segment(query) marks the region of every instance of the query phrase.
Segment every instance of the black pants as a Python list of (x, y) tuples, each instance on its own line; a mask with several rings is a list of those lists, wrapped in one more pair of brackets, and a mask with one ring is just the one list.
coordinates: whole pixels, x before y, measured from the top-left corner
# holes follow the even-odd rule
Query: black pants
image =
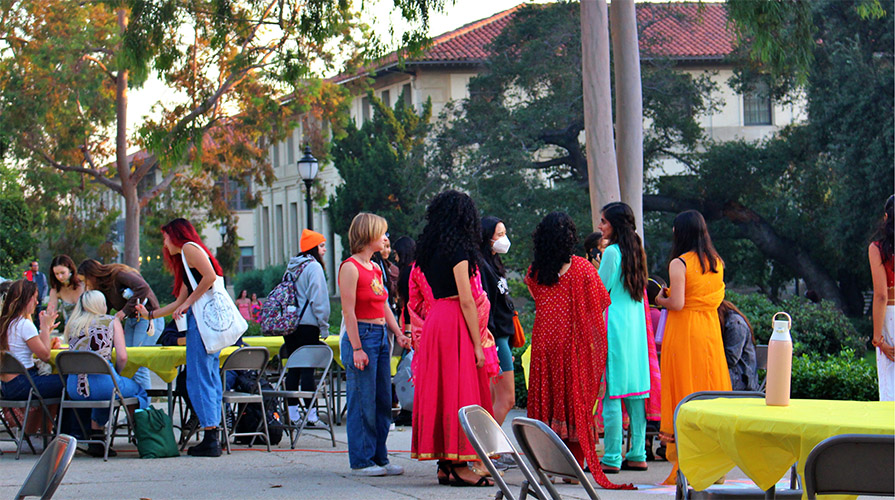
[[(320, 331), (319, 327), (310, 325), (300, 325), (292, 334), (284, 336), (285, 357), (281, 362), (285, 363), (289, 356), (296, 350), (301, 347), (309, 345), (325, 345), (320, 339)], [(300, 381), (300, 389), (303, 391), (314, 391), (316, 387), (314, 372), (315, 370), (311, 368), (303, 369), (290, 369), (287, 374), (285, 380), (285, 386), (286, 390), (298, 390)], [(291, 398), (287, 401), (290, 406), (294, 406), (298, 403), (296, 398)], [(309, 398), (304, 399), (305, 407), (309, 408), (313, 401)]]

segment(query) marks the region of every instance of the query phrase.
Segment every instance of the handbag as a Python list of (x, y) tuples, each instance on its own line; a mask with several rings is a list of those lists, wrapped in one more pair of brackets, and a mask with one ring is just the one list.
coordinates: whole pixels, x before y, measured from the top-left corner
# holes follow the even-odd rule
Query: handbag
[(150, 406), (144, 410), (136, 410), (134, 414), (134, 433), (137, 441), (136, 445), (141, 458), (163, 458), (180, 456), (179, 449), (174, 437), (172, 420), (164, 411)]
[(514, 311), (513, 321), (514, 327), (514, 334), (510, 341), (510, 346), (514, 348), (520, 348), (525, 346), (526, 341), (526, 337), (520, 321), (518, 317), (518, 312)]
[[(213, 286), (191, 305), (191, 309), (196, 320), (198, 329), (207, 353), (212, 354), (234, 344), (248, 328), (248, 324), (239, 312), (238, 308), (230, 297), (226, 290), (222, 276), (217, 276)], [(196, 290), (197, 284), (189, 268), (184, 252), (180, 251), (186, 275), (193, 289)], [(200, 248), (195, 243), (186, 242)]]

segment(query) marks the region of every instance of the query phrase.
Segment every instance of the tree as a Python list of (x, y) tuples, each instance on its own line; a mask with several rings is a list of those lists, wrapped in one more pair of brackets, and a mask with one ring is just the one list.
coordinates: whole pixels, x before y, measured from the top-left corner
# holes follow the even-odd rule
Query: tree
[[(57, 174), (82, 176), (124, 198), (125, 234), (124, 263), (139, 267), (141, 210), (167, 189), (184, 189), (186, 205), (208, 206), (213, 182), (222, 177), (264, 185), (274, 176), (259, 139), (280, 140), (298, 124), (295, 118), (314, 108), (318, 117), (331, 118), (334, 132), (339, 134), (345, 90), (312, 78), (314, 69), (334, 67), (366, 45), (370, 36), (359, 26), (350, 1), (319, 0), (195, 0), (115, 0), (88, 2), (17, 0), (0, 4), (0, 95), (2, 140), (12, 158), (30, 173), (52, 168)], [(162, 80), (170, 91), (156, 106), (161, 118), (147, 119), (137, 131), (127, 131), (128, 94), (143, 85), (152, 73)], [(394, 0), (405, 17), (423, 26), (405, 36), (405, 41), (419, 47), (430, 9), (443, 9), (443, 0)], [(322, 122), (306, 120), (305, 134), (320, 146), (325, 139)], [(227, 144), (227, 155), (206, 155), (206, 149)], [(151, 154), (128, 158), (128, 147), (141, 147)], [(104, 159), (114, 157), (112, 165), (103, 165)]]
[(332, 153), (334, 163), (344, 182), (337, 187), (329, 208), (334, 230), (346, 241), (351, 220), (359, 211), (373, 212), (386, 218), (392, 235), (416, 235), (422, 229), (426, 206), (430, 197), (442, 187), (436, 176), (430, 174), (425, 165), (425, 142), (430, 129), (431, 99), (425, 102), (419, 116), (401, 95), (392, 110), (370, 92), (368, 96), (374, 107), (374, 116), (358, 129), (353, 122), (349, 123), (345, 135), (334, 141)]
[(26, 203), (23, 195), (14, 182), (13, 174), (0, 166), (0, 275), (8, 279), (15, 279), (19, 278), (26, 260), (36, 257), (36, 239), (33, 235), (35, 218), (32, 211)]

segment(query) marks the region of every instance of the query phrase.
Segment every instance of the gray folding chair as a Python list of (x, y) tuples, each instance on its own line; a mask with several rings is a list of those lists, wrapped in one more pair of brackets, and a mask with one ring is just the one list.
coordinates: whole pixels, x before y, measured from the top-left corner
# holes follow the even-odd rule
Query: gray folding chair
[(895, 435), (842, 434), (828, 438), (814, 447), (805, 462), (805, 488), (808, 500), (814, 500), (818, 494), (837, 494), (883, 496), (895, 496)]
[[(579, 481), (591, 500), (599, 500), (599, 496), (586, 475), (571, 452), (562, 440), (549, 426), (538, 420), (521, 417), (516, 417), (512, 421), (513, 432), (520, 448), (538, 475), (542, 484), (553, 500), (562, 500), (561, 496), (552, 483), (548, 475), (556, 476)], [(591, 467), (600, 465), (591, 463)]]
[[(275, 398), (280, 408), (280, 413), (283, 417), (283, 427), (289, 432), (292, 450), (303, 430), (327, 430), (331, 437), (332, 447), (336, 446), (332, 427), (333, 414), (327, 381), (333, 358), (332, 349), (326, 345), (308, 345), (295, 350), (282, 365), (281, 371), (273, 390), (262, 390), (262, 395), (266, 398)], [(289, 369), (321, 369), (315, 391), (289, 390), (285, 389), (285, 379)], [(290, 421), (288, 406), (288, 399), (310, 399), (311, 403), (305, 410), (299, 422)], [(317, 408), (319, 413), (319, 403), (322, 399), (326, 410), (327, 422), (320, 418), (315, 427), (307, 427), (310, 408)]]
[[(754, 345), (755, 349), (757, 370), (767, 370), (768, 352), (768, 345), (760, 345)], [(764, 393), (766, 385), (766, 376), (762, 378), (758, 391)]]
[[(794, 464), (791, 470), (790, 489), (783, 492), (777, 492), (775, 485), (765, 491), (758, 490), (720, 491), (713, 491), (709, 488), (703, 491), (696, 491), (689, 487), (687, 480), (682, 471), (678, 470), (676, 485), (676, 498), (687, 500), (696, 498), (715, 499), (733, 498), (738, 499), (772, 499), (776, 497), (785, 498), (801, 498), (802, 492), (798, 487), (798, 479), (796, 466)], [(702, 391), (692, 393), (682, 399), (675, 408), (673, 424), (676, 437), (677, 435), (677, 415), (683, 405), (689, 401), (722, 398), (765, 398), (765, 393), (754, 391)]]
[[(241, 436), (253, 436), (250, 446), (254, 443), (254, 437), (264, 437), (268, 452), (271, 450), (267, 419), (260, 383), (269, 358), (269, 351), (264, 347), (241, 347), (232, 353), (225, 361), (221, 369), (222, 384), (226, 379), (226, 372), (230, 371), (245, 370), (254, 372), (252, 385), (255, 389), (250, 393), (224, 390), (222, 400), (222, 422), (226, 451), (230, 455), (230, 438)], [(254, 431), (244, 432), (235, 432), (239, 420), (244, 416), (248, 404), (255, 404), (259, 404), (261, 408), (262, 422)], [(228, 429), (226, 412), (228, 404), (233, 404), (238, 410), (234, 412), (236, 416), (233, 421), (233, 429)], [(259, 429), (263, 428), (263, 432)]]
[[(57, 437), (63, 420), (64, 409), (109, 409), (109, 417), (103, 429), (103, 439), (81, 439), (81, 443), (101, 443), (104, 447), (104, 461), (108, 460), (108, 451), (117, 433), (119, 412), (123, 409), (126, 417), (127, 435), (128, 441), (133, 442), (133, 422), (126, 406), (139, 404), (138, 398), (134, 397), (124, 398), (118, 386), (113, 369), (109, 362), (95, 352), (89, 351), (63, 351), (56, 356), (56, 366), (64, 388), (66, 384), (68, 376), (81, 374), (92, 375), (106, 375), (110, 377), (113, 384), (113, 396), (106, 400), (69, 400), (67, 390), (63, 390), (58, 415), (57, 426)], [(85, 426), (77, 410), (75, 415), (83, 436), (91, 436), (89, 426)]]
[[(541, 489), (535, 476), (526, 465), (517, 451), (501, 428), (489, 413), (480, 406), (476, 405), (471, 405), (459, 409), (459, 418), (461, 427), (484, 465), (487, 469), (499, 490), (495, 496), (496, 500), (503, 498), (510, 500), (524, 500), (530, 492), (534, 496), (540, 499), (546, 499), (546, 495)], [(525, 477), (518, 495), (514, 494), (496, 468), (490, 457), (499, 454), (509, 454)]]
[(32, 468), (23, 485), (14, 499), (19, 500), (29, 497), (39, 497), (43, 500), (51, 499), (62, 480), (71, 462), (76, 450), (77, 439), (61, 433), (50, 443)]
[[(8, 352), (0, 352), (0, 375), (20, 375), (25, 377), (31, 388), (26, 400), (16, 400), (0, 399), (0, 408), (18, 408), (24, 410), (24, 419), (20, 422), (15, 414), (10, 411), (12, 422), (8, 422), (6, 418), (0, 413), (0, 421), (10, 438), (0, 439), (4, 441), (11, 441), (16, 443), (16, 460), (19, 459), (23, 443), (27, 443), (32, 453), (36, 453), (35, 449), (26, 430), (32, 408), (41, 408), (43, 416), (40, 434), (46, 447), (51, 430), (47, 428), (47, 422), (51, 422), (53, 418), (47, 405), (59, 404), (60, 398), (43, 398), (37, 389), (30, 375), (18, 359)], [(18, 428), (14, 432), (12, 427)]]

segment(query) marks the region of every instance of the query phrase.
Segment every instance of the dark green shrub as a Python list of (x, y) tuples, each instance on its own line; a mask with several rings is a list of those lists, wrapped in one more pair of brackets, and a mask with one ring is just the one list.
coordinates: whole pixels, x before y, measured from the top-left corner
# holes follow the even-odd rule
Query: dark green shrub
[(247, 290), (250, 297), (254, 292), (260, 298), (264, 297), (280, 282), (285, 271), (285, 265), (272, 265), (262, 269), (256, 269), (235, 275), (233, 278), (233, 285), (234, 293), (238, 296), (242, 290)]
[(803, 298), (796, 297), (783, 301), (778, 305), (773, 304), (766, 296), (759, 294), (739, 294), (728, 290), (725, 297), (735, 304), (747, 317), (752, 325), (757, 343), (766, 344), (772, 332), (772, 319), (774, 312), (785, 311), (792, 316), (793, 324), (791, 333), (794, 343), (794, 351), (796, 355), (807, 353), (815, 353), (836, 355), (845, 349), (851, 349), (859, 355), (863, 355), (867, 338), (861, 337), (851, 321), (828, 301), (823, 301), (819, 304), (815, 304)]
[(818, 399), (872, 401), (878, 400), (878, 386), (876, 366), (874, 362), (858, 356), (849, 348), (837, 354), (829, 355), (815, 353), (798, 356), (793, 358), (791, 396), (797, 399)]

